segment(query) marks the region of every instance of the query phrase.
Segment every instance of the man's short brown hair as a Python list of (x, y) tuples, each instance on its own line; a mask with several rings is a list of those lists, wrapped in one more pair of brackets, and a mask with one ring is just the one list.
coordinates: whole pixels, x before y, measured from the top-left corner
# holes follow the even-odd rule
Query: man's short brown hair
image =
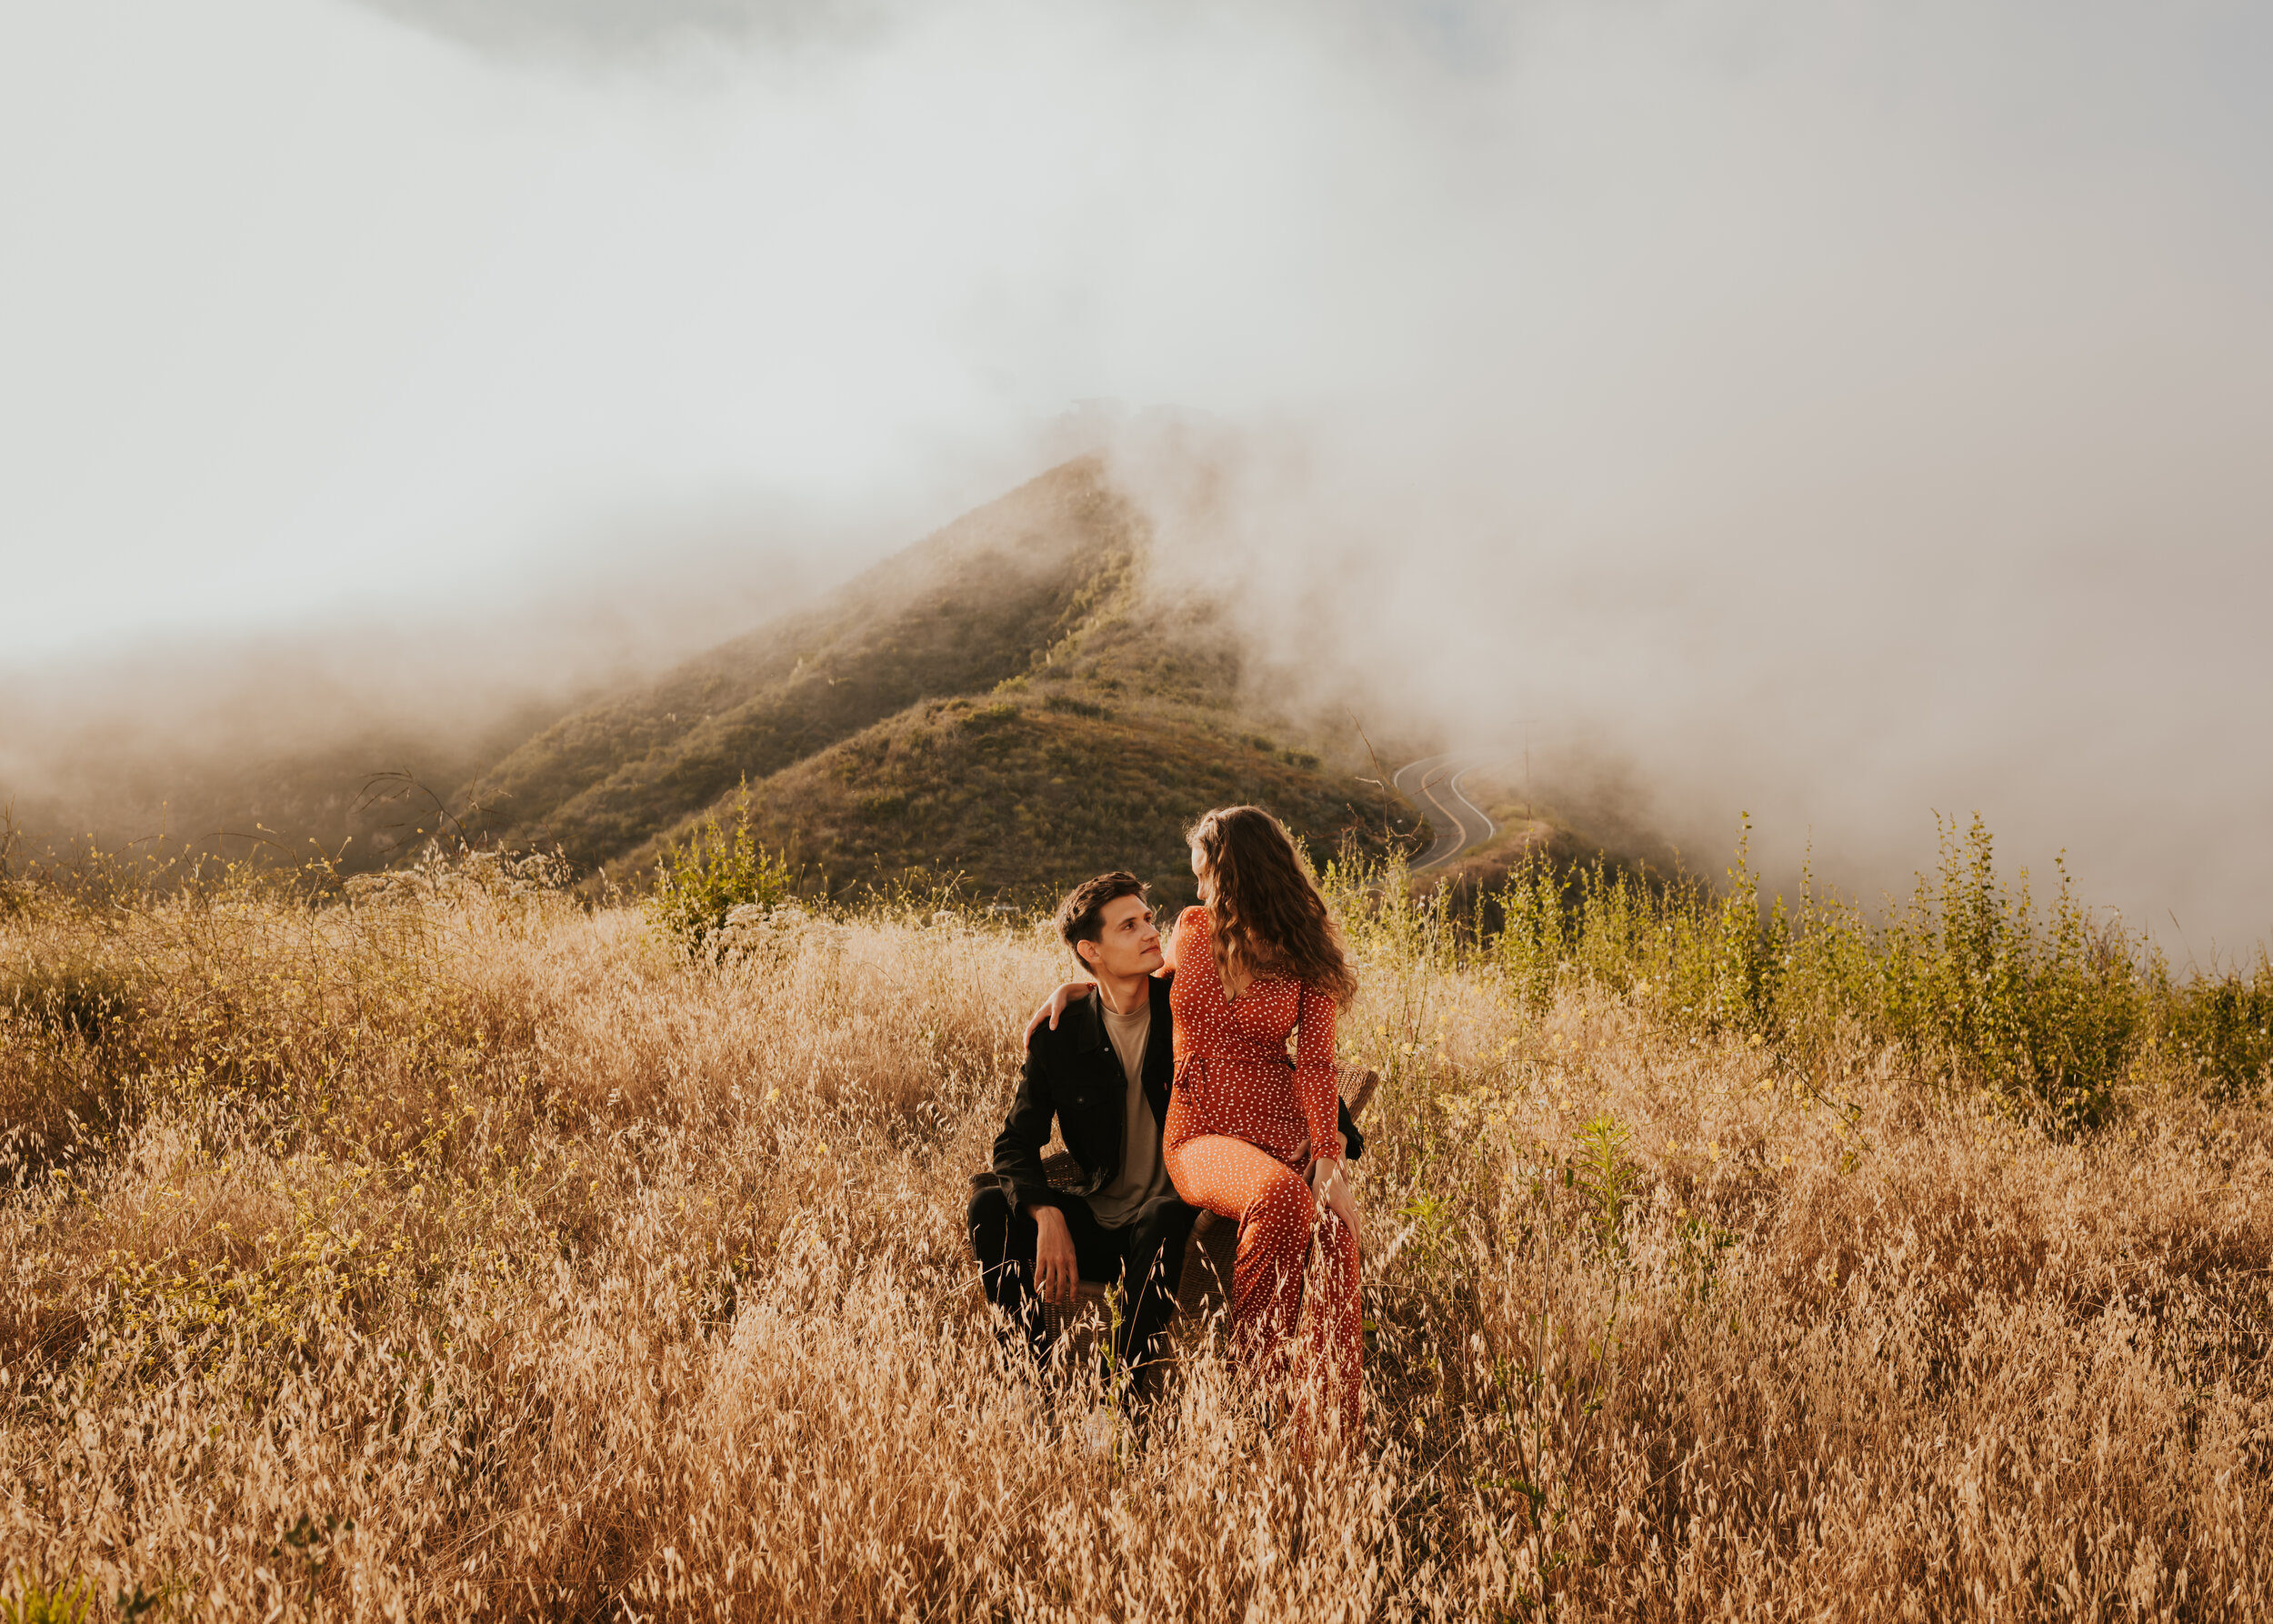
[(1098, 941), (1102, 931), (1102, 908), (1112, 901), (1132, 895), (1145, 900), (1149, 887), (1131, 872), (1115, 871), (1095, 877), (1074, 888), (1061, 900), (1056, 917), (1060, 936), (1079, 962), (1077, 945), (1080, 941)]

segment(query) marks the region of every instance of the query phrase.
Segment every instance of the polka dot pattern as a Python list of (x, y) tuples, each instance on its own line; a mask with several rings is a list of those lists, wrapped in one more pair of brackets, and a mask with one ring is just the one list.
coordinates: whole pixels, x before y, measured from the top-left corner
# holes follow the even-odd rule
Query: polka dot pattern
[[(1175, 1077), (1164, 1133), (1164, 1161), (1182, 1199), (1240, 1224), (1230, 1303), (1234, 1348), (1245, 1368), (1273, 1388), (1300, 1379), (1301, 1394), (1323, 1396), (1347, 1436), (1355, 1439), (1361, 1357), (1357, 1248), (1355, 1236), (1337, 1219), (1320, 1215), (1306, 1178), (1314, 1147), (1321, 1158), (1340, 1158), (1334, 1061), (1336, 1005), (1329, 996), (1285, 977), (1257, 978), (1237, 1000), (1227, 999), (1213, 958), (1211, 915), (1197, 906), (1184, 911), (1176, 927), (1173, 986)], [(1319, 1245), (1309, 1336), (1301, 1350), (1292, 1348), (1313, 1240)], [(1297, 1038), (1291, 1070), (1286, 1045)], [(1307, 1402), (1297, 1412), (1311, 1419)]]

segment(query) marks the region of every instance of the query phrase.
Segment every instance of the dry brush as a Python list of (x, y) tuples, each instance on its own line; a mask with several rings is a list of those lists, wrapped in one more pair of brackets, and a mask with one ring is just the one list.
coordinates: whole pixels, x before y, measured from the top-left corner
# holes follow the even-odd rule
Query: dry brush
[(100, 907), (34, 897), (0, 922), (0, 1083), (15, 1186), (0, 1213), (0, 1563), (10, 1596), (81, 1586), (97, 1617), (1273, 1619), (2260, 1616), (2273, 1600), (2273, 1388), (2266, 1375), (2273, 1161), (2260, 1107), (2138, 1080), (2102, 1128), (2061, 1138), (1858, 1034), (1798, 1050), (1673, 1023), (1645, 992), (1565, 985), (1543, 1006), (1424, 919), (1353, 920), (1366, 984), (1343, 1042), (1385, 1075), (1366, 1161), (1368, 1437), (1357, 1457), (1304, 1465), (1231, 1384), (1204, 1329), (1148, 1417), (1113, 1410), (1086, 1369), (1039, 1378), (999, 1348), (966, 1265), (960, 1213), (1007, 1098), (1023, 1018), (1062, 966), (1030, 930), (956, 912), (776, 913), (708, 962), (688, 962), (631, 909), (599, 909), (481, 869), (426, 875), (315, 908), (257, 889)]

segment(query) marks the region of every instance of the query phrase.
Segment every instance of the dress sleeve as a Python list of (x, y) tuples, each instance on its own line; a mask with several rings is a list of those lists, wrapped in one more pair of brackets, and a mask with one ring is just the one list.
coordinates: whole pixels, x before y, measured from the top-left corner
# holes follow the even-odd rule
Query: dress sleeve
[(1335, 1000), (1316, 988), (1305, 985), (1300, 997), (1300, 1018), (1297, 1035), (1295, 1092), (1307, 1121), (1314, 1158), (1323, 1160), (1343, 1159), (1345, 1146), (1337, 1127), (1339, 1100), (1335, 1059), (1337, 1009)]

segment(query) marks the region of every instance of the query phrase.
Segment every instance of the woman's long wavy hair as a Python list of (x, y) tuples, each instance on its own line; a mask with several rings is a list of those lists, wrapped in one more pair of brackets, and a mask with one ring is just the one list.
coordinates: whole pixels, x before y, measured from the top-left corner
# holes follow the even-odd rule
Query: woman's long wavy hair
[(1313, 987), (1346, 1007), (1357, 990), (1339, 933), (1311, 876), (1284, 827), (1269, 812), (1252, 805), (1207, 811), (1187, 832), (1187, 842), (1197, 850), (1213, 883), (1213, 949), (1219, 975), (1236, 963), (1250, 976), (1287, 975)]

